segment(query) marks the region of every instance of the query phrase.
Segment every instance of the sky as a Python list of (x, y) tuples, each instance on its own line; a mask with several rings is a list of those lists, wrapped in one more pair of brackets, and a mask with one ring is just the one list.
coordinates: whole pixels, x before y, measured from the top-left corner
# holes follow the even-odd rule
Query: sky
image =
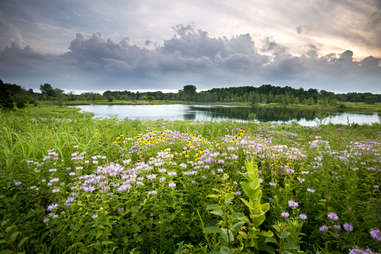
[(381, 93), (381, 0), (305, 0), (301, 1), (279, 0), (195, 0), (191, 1), (181, 0), (33, 0), (1, 0), (0, 5), (0, 78), (5, 82), (18, 84), (26, 88), (38, 89), (41, 84), (49, 83), (66, 91), (145, 90), (177, 91), (187, 84), (194, 84), (199, 90), (208, 88), (269, 84), (307, 89), (312, 88), (336, 92), (366, 92)]

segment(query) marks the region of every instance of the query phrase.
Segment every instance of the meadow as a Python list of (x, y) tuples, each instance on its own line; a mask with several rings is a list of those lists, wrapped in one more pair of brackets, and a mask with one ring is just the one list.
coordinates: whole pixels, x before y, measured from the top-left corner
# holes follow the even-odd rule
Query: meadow
[(75, 108), (46, 105), (0, 113), (0, 253), (285, 253), (376, 253), (381, 251), (381, 129), (381, 125), (320, 125), (316, 127), (303, 127), (296, 124), (277, 124), (250, 122), (236, 122), (148, 121), (108, 119), (95, 119), (89, 114), (79, 113)]

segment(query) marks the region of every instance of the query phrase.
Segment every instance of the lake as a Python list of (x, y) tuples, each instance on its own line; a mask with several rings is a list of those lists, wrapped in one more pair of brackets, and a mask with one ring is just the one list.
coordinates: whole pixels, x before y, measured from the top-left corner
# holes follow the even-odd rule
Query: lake
[(321, 112), (313, 110), (305, 110), (278, 108), (250, 107), (238, 106), (214, 105), (194, 105), (172, 104), (166, 105), (81, 105), (77, 106), (81, 111), (93, 113), (96, 118), (105, 118), (116, 117), (120, 119), (157, 120), (157, 119), (172, 120), (218, 121), (223, 120), (236, 120), (241, 121), (256, 120), (262, 122), (269, 122), (286, 123), (295, 121), (304, 126), (315, 126), (319, 123), (328, 124), (328, 123), (339, 124), (346, 124), (351, 123), (364, 124), (381, 123), (381, 117), (376, 113), (371, 113), (367, 114), (363, 113), (335, 112)]

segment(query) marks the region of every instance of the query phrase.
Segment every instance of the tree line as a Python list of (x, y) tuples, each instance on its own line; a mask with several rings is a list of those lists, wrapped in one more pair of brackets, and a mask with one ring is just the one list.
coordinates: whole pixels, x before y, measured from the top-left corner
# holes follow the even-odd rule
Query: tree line
[(137, 100), (160, 100), (175, 101), (223, 103), (233, 103), (238, 102), (252, 104), (262, 104), (275, 103), (285, 105), (293, 104), (322, 105), (337, 105), (342, 102), (360, 102), (372, 104), (377, 102), (381, 102), (381, 94), (363, 93), (350, 92), (350, 93), (337, 94), (323, 90), (311, 89), (306, 90), (302, 88), (296, 89), (288, 86), (284, 87), (274, 86), (269, 84), (258, 87), (250, 86), (219, 88), (214, 88), (209, 90), (197, 92), (197, 87), (194, 85), (185, 85), (182, 89), (175, 93), (164, 93), (160, 91), (152, 92), (134, 92), (126, 90), (122, 91), (112, 91), (108, 90), (102, 93), (88, 92), (79, 94), (67, 93), (58, 88), (54, 88), (51, 84), (45, 83), (40, 86), (40, 93), (36, 93), (31, 89), (27, 90), (16, 84), (3, 83), (0, 79), (0, 107), (11, 109), (15, 107), (21, 108), (28, 104), (32, 104), (36, 105), (40, 101), (54, 101), (59, 104), (68, 101), (93, 101), (106, 100), (110, 102), (116, 100), (120, 101)]

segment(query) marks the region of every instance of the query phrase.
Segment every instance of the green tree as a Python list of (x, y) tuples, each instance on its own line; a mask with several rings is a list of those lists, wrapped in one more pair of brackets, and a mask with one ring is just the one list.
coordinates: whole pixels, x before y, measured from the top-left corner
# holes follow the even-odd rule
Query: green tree
[(10, 94), (7, 88), (4, 83), (0, 79), (0, 107), (8, 110), (11, 109), (13, 109), (14, 106), (13, 99)]
[(40, 90), (43, 97), (47, 99), (47, 98), (51, 97), (55, 97), (56, 93), (55, 89), (48, 83), (44, 83), (46, 84), (40, 85)]
[(196, 86), (192, 85), (185, 85), (183, 89), (183, 96), (184, 100), (192, 101), (196, 99), (195, 98), (197, 94), (196, 89), (197, 89)]

